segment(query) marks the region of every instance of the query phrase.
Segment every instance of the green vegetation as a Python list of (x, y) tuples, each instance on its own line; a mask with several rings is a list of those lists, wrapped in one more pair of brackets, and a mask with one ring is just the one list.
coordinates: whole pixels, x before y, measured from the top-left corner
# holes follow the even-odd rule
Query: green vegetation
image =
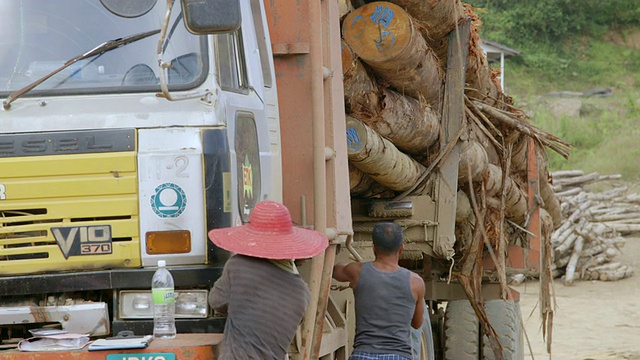
[[(597, 1), (593, 0), (539, 0), (535, 2), (515, 2), (511, 0), (476, 0), (467, 2), (475, 7), (483, 22), (482, 37), (521, 51), (521, 56), (506, 59), (505, 92), (513, 97), (516, 105), (531, 114), (531, 122), (540, 128), (573, 144), (570, 160), (566, 160), (549, 150), (550, 170), (579, 169), (589, 172), (596, 171), (602, 174), (622, 174), (626, 180), (640, 180), (640, 38), (640, 0)], [(554, 114), (552, 109), (561, 100), (567, 100), (571, 97), (549, 96), (553, 92), (584, 92), (597, 87), (611, 90), (610, 97), (572, 97), (582, 103), (579, 116), (565, 116)]]

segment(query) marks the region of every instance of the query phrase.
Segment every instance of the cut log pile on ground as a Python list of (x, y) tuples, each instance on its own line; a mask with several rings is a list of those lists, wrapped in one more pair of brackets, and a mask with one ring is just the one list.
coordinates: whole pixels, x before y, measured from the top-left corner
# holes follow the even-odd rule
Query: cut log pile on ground
[(565, 219), (561, 226), (555, 230), (551, 236), (555, 255), (553, 270), (554, 277), (562, 277), (563, 284), (570, 285), (576, 280), (590, 280), (613, 281), (622, 279), (633, 275), (635, 269), (616, 260), (626, 242), (623, 236), (640, 231), (640, 194), (628, 194), (629, 187), (623, 186), (600, 192), (589, 192), (584, 186), (601, 181), (619, 179), (621, 175), (601, 175), (596, 172), (585, 174), (582, 170), (556, 171), (551, 174), (555, 191), (561, 202), (561, 206)]

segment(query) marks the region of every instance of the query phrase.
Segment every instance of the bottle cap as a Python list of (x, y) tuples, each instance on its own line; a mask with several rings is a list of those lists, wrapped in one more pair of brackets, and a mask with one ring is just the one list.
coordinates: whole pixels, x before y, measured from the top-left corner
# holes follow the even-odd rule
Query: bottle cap
[(166, 260), (158, 260), (158, 267), (165, 267), (166, 265)]

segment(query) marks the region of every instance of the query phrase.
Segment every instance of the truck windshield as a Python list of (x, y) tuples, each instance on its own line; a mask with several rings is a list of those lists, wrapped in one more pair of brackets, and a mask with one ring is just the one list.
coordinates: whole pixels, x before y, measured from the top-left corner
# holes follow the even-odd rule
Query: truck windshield
[[(100, 0), (1, 0), (0, 5), (0, 93), (5, 96), (30, 84), (62, 66), (69, 60), (92, 49), (107, 41), (162, 28), (166, 10), (165, 2), (158, 2), (150, 12), (135, 18), (119, 17), (103, 7)], [(35, 95), (44, 95), (154, 91), (159, 90), (160, 69), (158, 65), (157, 50), (159, 33), (77, 62), (40, 84), (24, 96)], [(163, 55), (165, 61), (171, 60), (173, 66), (167, 72), (167, 78), (170, 88), (177, 90), (195, 87), (203, 81), (206, 73), (206, 44), (204, 37), (191, 35), (183, 25), (179, 2), (176, 2), (170, 19), (168, 33)]]

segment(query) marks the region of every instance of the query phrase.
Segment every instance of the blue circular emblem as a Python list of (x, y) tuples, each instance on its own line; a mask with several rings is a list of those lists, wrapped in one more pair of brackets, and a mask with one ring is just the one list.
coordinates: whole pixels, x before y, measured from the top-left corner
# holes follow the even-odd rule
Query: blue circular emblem
[(187, 200), (186, 194), (181, 187), (174, 183), (165, 183), (155, 187), (155, 194), (151, 196), (150, 201), (151, 206), (156, 215), (162, 218), (174, 218), (180, 216), (186, 208)]

